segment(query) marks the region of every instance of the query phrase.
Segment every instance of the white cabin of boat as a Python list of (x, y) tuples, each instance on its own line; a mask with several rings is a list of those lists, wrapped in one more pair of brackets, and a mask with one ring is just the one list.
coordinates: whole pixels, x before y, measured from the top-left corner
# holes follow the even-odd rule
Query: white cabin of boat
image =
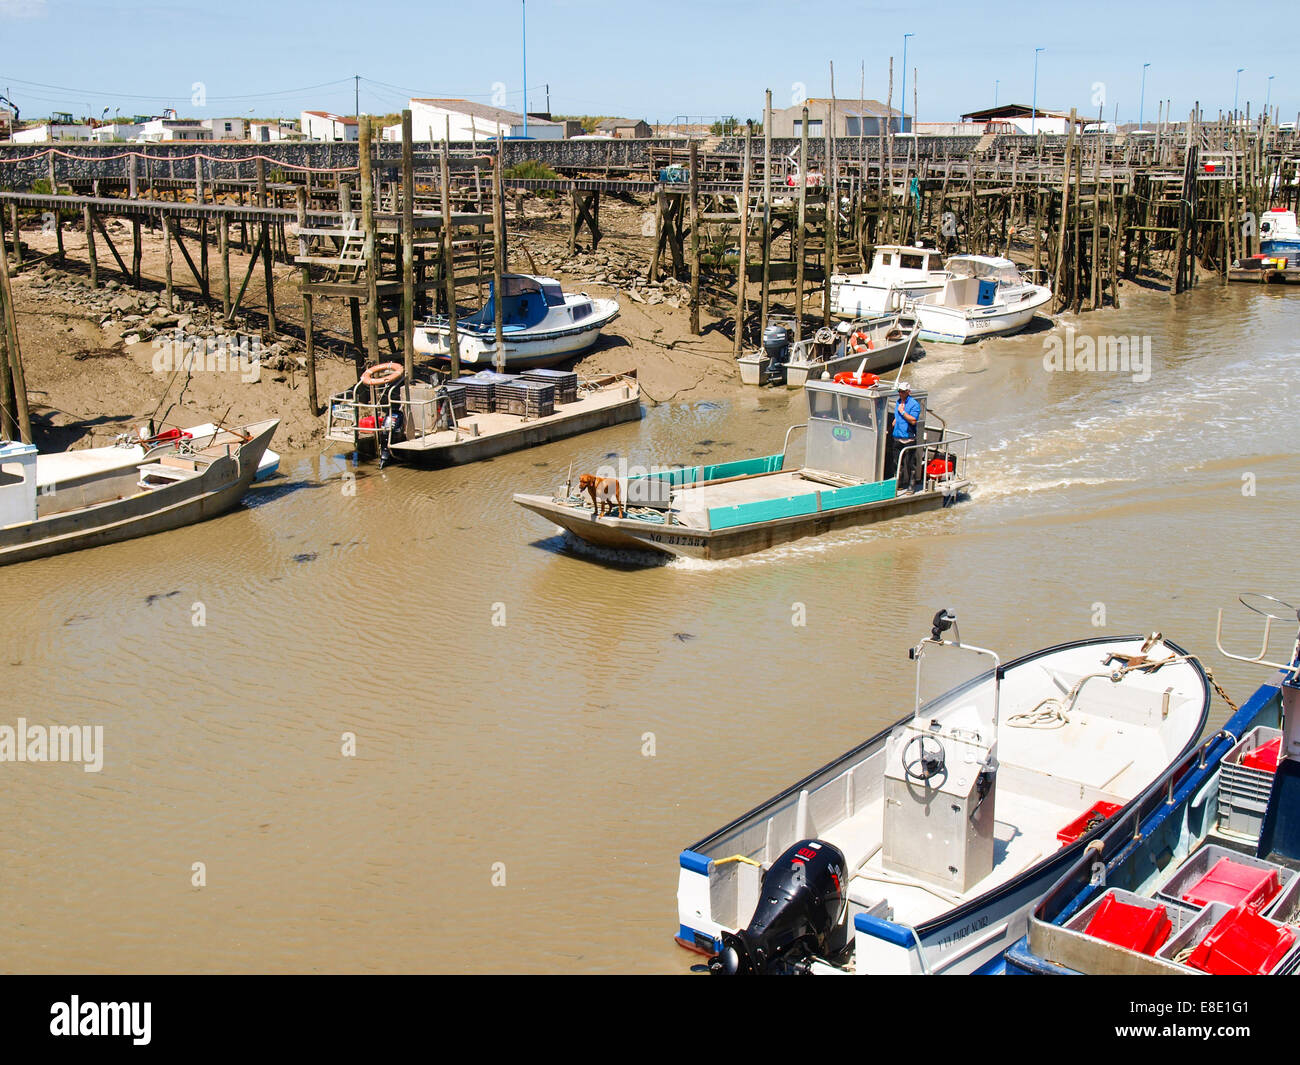
[(948, 276), (943, 264), (942, 252), (935, 248), (895, 245), (880, 245), (875, 250), (870, 270), (864, 274), (835, 274), (830, 279), (832, 313), (840, 317), (852, 318), (875, 315), (902, 308), (904, 300), (941, 290)]

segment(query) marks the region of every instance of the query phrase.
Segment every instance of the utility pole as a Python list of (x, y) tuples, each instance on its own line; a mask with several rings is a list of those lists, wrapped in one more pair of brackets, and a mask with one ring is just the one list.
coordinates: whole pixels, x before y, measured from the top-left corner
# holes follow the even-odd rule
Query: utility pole
[(527, 87), (526, 42), (526, 0), (521, 0), (522, 16), (523, 76), (523, 131), (524, 139), (528, 137)]
[(354, 118), (359, 119), (360, 114), (359, 107), (359, 81), (360, 75), (354, 75), (354, 88), (355, 92), (354, 105)]

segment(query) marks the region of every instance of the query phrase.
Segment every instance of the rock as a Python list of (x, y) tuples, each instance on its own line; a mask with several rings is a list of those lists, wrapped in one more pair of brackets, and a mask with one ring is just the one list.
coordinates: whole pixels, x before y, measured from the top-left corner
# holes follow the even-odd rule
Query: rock
[(134, 314), (139, 308), (136, 300), (128, 294), (124, 294), (115, 298), (109, 303), (109, 307), (113, 310), (122, 312), (128, 314)]

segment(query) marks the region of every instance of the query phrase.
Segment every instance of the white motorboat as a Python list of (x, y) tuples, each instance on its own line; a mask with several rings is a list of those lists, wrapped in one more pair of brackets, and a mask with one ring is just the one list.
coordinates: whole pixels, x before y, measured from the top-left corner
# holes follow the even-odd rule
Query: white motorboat
[(962, 643), (952, 614), (940, 611), (929, 636), (909, 652), (917, 666), (914, 713), (681, 852), (679, 863), (679, 945), (709, 955), (713, 973), (957, 974), (981, 971), (1024, 935), (1032, 907), (1098, 836), (1195, 744), (1209, 714), (1210, 686), (1200, 662), (1161, 636), (1094, 637), (1034, 652), (1004, 665), (994, 652)]
[(1281, 208), (1272, 208), (1262, 215), (1259, 227), (1260, 251), (1265, 258), (1284, 258), (1291, 267), (1300, 266), (1300, 228), (1298, 228), (1295, 212)]
[(1029, 283), (1010, 260), (999, 257), (964, 255), (951, 257), (946, 264), (947, 277), (940, 289), (914, 300), (910, 306), (920, 322), (922, 339), (956, 343), (964, 343), (1017, 332), (1028, 324), (1036, 312), (1052, 299), (1050, 287)]
[[(520, 274), (505, 274), (502, 281), (503, 353), (498, 354), (495, 329), (496, 301), (495, 285), (491, 286), (489, 299), (481, 310), (456, 321), (457, 341), (461, 364), (473, 368), (494, 368), (503, 372), (551, 366), (582, 353), (594, 344), (603, 328), (620, 313), (617, 300), (563, 292), (559, 282), (551, 278)], [(436, 316), (415, 329), (415, 350), (440, 360), (450, 360), (450, 324), (445, 316)]]
[(865, 274), (834, 274), (830, 280), (832, 313), (839, 317), (853, 319), (876, 316), (903, 308), (908, 301), (941, 291), (949, 277), (942, 264), (942, 254), (938, 249), (895, 245), (881, 245), (875, 249), (871, 269)]

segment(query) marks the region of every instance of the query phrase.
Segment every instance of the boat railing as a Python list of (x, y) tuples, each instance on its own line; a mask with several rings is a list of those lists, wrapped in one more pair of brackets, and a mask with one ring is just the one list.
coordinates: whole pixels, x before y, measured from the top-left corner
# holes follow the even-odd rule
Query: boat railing
[[(433, 396), (419, 399), (395, 398), (388, 403), (389, 407), (401, 409), (403, 413), (403, 425), (409, 438), (417, 440), (447, 430), (453, 431), (455, 441), (459, 442), (461, 430), (456, 420), (454, 405), (449, 397), (437, 395), (435, 391)], [(446, 426), (443, 425), (442, 409), (446, 411)]]
[(799, 423), (788, 427), (781, 454), (782, 463), (780, 468), (785, 469), (785, 462), (789, 446), (791, 434), (795, 431), (801, 429), (807, 429), (807, 423)]
[[(901, 469), (906, 453), (914, 451), (919, 452), (920, 474), (919, 480), (936, 480), (941, 486), (944, 482), (961, 479), (967, 468), (969, 443), (973, 437), (969, 434), (949, 429), (944, 424), (938, 427), (938, 439), (931, 439), (929, 435), (937, 429), (926, 423), (926, 440), (905, 446), (898, 451), (895, 469), (896, 484), (901, 478)], [(952, 458), (953, 469), (933, 479), (925, 470), (932, 457)]]

